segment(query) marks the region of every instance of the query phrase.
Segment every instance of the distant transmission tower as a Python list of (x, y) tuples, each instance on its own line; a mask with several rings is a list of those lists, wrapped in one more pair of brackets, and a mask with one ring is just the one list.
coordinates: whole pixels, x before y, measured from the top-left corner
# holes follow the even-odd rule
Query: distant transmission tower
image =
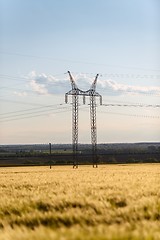
[(97, 167), (97, 137), (96, 118), (96, 97), (100, 97), (100, 103), (102, 106), (102, 96), (98, 93), (96, 91), (96, 86), (98, 75), (99, 74), (97, 74), (95, 79), (92, 84), (90, 89), (87, 91), (83, 91), (78, 88), (70, 72), (68, 71), (72, 88), (70, 91), (65, 94), (65, 101), (67, 104), (68, 100), (68, 95), (72, 95), (72, 136), (73, 156), (73, 168), (78, 168), (78, 161), (77, 157), (78, 149), (78, 103), (78, 97), (79, 95), (83, 96), (83, 102), (85, 105), (85, 97), (88, 96), (90, 97), (90, 111), (91, 129), (91, 137), (92, 149), (92, 153), (93, 167)]

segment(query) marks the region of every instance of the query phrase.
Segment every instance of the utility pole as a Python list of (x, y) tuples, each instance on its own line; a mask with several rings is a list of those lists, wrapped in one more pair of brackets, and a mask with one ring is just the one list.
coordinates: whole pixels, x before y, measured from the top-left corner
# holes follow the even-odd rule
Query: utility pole
[(51, 143), (49, 143), (49, 147), (50, 159), (50, 170), (52, 166), (51, 163)]

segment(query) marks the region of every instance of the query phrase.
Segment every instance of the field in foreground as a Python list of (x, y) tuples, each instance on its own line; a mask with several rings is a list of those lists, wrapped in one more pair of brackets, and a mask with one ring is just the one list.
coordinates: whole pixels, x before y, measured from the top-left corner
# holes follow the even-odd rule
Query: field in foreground
[(64, 240), (71, 240), (75, 239), (80, 240), (91, 240), (118, 239), (125, 240), (130, 239), (153, 240), (160, 239), (160, 164), (140, 164), (138, 165), (101, 165), (97, 169), (90, 166), (81, 166), (77, 169), (74, 169), (70, 166), (60, 167), (56, 166), (51, 169), (47, 167), (30, 167), (0, 168), (0, 239), (5, 240), (49, 240), (53, 239)]

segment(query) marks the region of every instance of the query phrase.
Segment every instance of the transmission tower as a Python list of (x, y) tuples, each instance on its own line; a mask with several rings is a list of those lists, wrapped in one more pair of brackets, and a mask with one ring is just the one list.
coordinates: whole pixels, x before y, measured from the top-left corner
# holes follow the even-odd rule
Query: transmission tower
[[(68, 95), (72, 95), (72, 139), (73, 157), (73, 168), (78, 168), (78, 159), (77, 155), (78, 151), (78, 96), (80, 95), (84, 95), (85, 92), (79, 89), (75, 83), (75, 81), (72, 76), (70, 72), (68, 70), (68, 72), (70, 79), (72, 89), (68, 92), (65, 95), (65, 101), (67, 104), (68, 100)], [(84, 98), (83, 99), (84, 101)]]
[(78, 97), (79, 95), (83, 96), (83, 102), (85, 105), (85, 97), (88, 96), (90, 97), (90, 112), (91, 130), (91, 135), (92, 153), (93, 167), (97, 167), (97, 137), (96, 118), (96, 97), (100, 97), (100, 105), (102, 105), (102, 96), (98, 93), (96, 91), (96, 86), (97, 82), (98, 74), (96, 75), (95, 79), (92, 84), (90, 89), (87, 91), (83, 91), (79, 89), (75, 83), (75, 81), (72, 76), (70, 72), (68, 71), (72, 88), (70, 91), (65, 94), (65, 101), (67, 104), (68, 100), (68, 95), (72, 95), (72, 135), (73, 155), (73, 168), (78, 168), (78, 160), (77, 156), (78, 150), (78, 108), (79, 104), (78, 103)]

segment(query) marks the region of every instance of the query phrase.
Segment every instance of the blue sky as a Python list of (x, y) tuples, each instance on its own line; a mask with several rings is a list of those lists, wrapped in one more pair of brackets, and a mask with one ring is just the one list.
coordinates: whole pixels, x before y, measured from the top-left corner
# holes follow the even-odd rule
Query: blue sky
[[(43, 143), (52, 142), (67, 143), (71, 142), (71, 105), (58, 105), (64, 103), (64, 93), (71, 88), (66, 72), (70, 70), (81, 88), (88, 88), (96, 73), (100, 74), (98, 81), (97, 89), (103, 96), (104, 103), (135, 104), (140, 103), (144, 105), (150, 104), (155, 105), (160, 104), (160, 13), (160, 4), (159, 0), (121, 0), (56, 0), (0, 0), (0, 83), (1, 137), (0, 144), (15, 143)], [(109, 107), (97, 107), (98, 142), (126, 142), (149, 141), (159, 141), (160, 129), (159, 108)], [(80, 106), (79, 119), (79, 142), (90, 142), (89, 115), (89, 106)], [(48, 110), (47, 105), (54, 105), (53, 109)], [(36, 111), (39, 116), (34, 117)], [(45, 108), (38, 109), (41, 105)]]

